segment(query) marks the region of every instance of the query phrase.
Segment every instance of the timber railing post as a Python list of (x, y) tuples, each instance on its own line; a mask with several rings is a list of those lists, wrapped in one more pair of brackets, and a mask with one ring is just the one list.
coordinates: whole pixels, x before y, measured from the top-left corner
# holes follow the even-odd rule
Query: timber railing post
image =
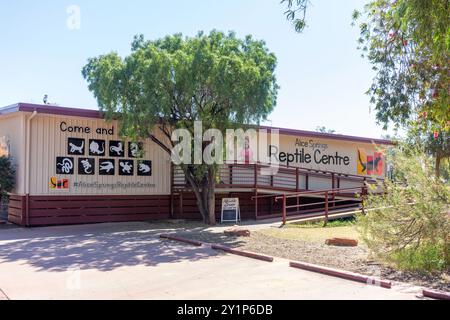
[(258, 166), (255, 162), (254, 167), (254, 187), (257, 188), (258, 181), (257, 176), (258, 170)]
[(282, 207), (282, 225), (284, 226), (286, 223), (286, 218), (287, 214), (286, 209), (286, 194), (283, 194), (282, 199), (283, 200)]
[(329, 209), (328, 200), (328, 192), (329, 191), (325, 192), (325, 218), (324, 227), (327, 226), (328, 222), (328, 207)]
[(335, 188), (335, 174), (333, 173), (331, 174), (332, 182), (332, 188), (330, 189), (334, 190)]
[(367, 187), (365, 186), (362, 187), (361, 198), (361, 208), (362, 214), (366, 215), (365, 214), (365, 200), (367, 193)]
[(255, 203), (255, 218), (257, 221), (258, 217), (258, 191), (259, 190), (255, 189), (255, 199), (254, 197)]
[(229, 183), (232, 187), (233, 183), (233, 165), (229, 165), (228, 167), (229, 171)]
[[(332, 173), (332, 190), (335, 190), (335, 173)], [(332, 207), (336, 206), (335, 205), (335, 192), (333, 192), (332, 195)]]

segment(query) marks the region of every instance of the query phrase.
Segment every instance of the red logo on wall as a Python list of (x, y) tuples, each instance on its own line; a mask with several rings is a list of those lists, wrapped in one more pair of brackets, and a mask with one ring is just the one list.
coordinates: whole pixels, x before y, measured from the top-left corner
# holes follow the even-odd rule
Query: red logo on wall
[(380, 152), (376, 152), (373, 154), (366, 155), (366, 151), (363, 149), (358, 149), (358, 160), (357, 167), (358, 174), (367, 175), (377, 175), (379, 176), (383, 175), (383, 154)]
[(59, 179), (59, 180), (55, 177), (51, 177), (50, 179), (50, 183), (49, 185), (50, 189), (55, 190), (68, 190), (69, 188), (69, 179)]

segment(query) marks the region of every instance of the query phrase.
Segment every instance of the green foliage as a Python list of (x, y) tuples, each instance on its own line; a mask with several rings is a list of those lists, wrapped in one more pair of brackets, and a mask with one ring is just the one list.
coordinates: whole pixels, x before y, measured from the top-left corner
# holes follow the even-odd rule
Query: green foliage
[(448, 63), (450, 48), (450, 9), (448, 0), (372, 0), (365, 6), (365, 13), (355, 12), (353, 16), (355, 22), (360, 21), (359, 25), (361, 34), (359, 41), (359, 47), (372, 65), (376, 73), (373, 83), (368, 93), (375, 108), (377, 118), (386, 128), (391, 122), (398, 126), (408, 126), (411, 121), (416, 121), (420, 114), (426, 113), (432, 127), (432, 131), (442, 130), (450, 132), (450, 97), (449, 82), (450, 72)]
[(450, 133), (443, 130), (432, 131), (433, 124), (424, 117), (423, 116), (413, 123), (412, 123), (407, 134), (406, 141), (410, 147), (416, 146), (422, 148), (423, 152), (433, 157), (435, 161), (435, 175), (438, 177), (442, 177), (448, 181), (450, 178), (449, 174), (450, 172), (450, 162), (448, 161), (450, 157)]
[(411, 149), (403, 145), (386, 156), (395, 168), (393, 180), (384, 182), (384, 193), (378, 194), (371, 194), (366, 201), (367, 215), (358, 215), (358, 229), (367, 245), (378, 258), (396, 264), (399, 268), (429, 271), (450, 269), (450, 185), (444, 183), (433, 175), (433, 168), (431, 159), (420, 150)]
[(445, 246), (441, 244), (438, 245), (425, 243), (417, 248), (409, 247), (411, 248), (406, 248), (393, 254), (392, 259), (395, 262), (399, 269), (408, 270), (433, 272), (439, 270), (448, 270), (449, 266), (449, 261), (444, 258), (446, 253), (449, 256), (448, 247), (447, 245), (447, 253), (444, 252)]
[(342, 227), (353, 226), (357, 223), (356, 222), (354, 218), (341, 218), (343, 219), (339, 219), (333, 220), (328, 222), (326, 226), (325, 227), (323, 221), (311, 222), (295, 223), (291, 223), (287, 225), (288, 227), (299, 228), (331, 228)]
[(2, 156), (1, 158), (0, 156), (0, 203), (2, 199), (6, 198), (8, 192), (11, 192), (14, 187), (15, 183), (15, 170), (11, 162), (9, 157)]
[(306, 13), (307, 9), (310, 4), (309, 0), (281, 0), (281, 4), (286, 4), (287, 9), (284, 13), (286, 17), (286, 19), (292, 22), (296, 32), (301, 33), (306, 27)]
[(207, 35), (201, 32), (194, 38), (184, 38), (179, 34), (152, 41), (144, 41), (143, 36), (136, 36), (132, 44), (132, 53), (124, 59), (113, 53), (90, 59), (82, 72), (89, 84), (89, 88), (98, 100), (99, 106), (110, 117), (114, 117), (118, 111), (124, 134), (146, 137), (150, 129), (161, 120), (175, 128), (185, 128), (193, 130), (193, 121), (201, 119), (205, 130), (209, 128), (228, 128), (244, 124), (256, 123), (265, 118), (275, 107), (278, 88), (275, 76), (276, 58), (274, 54), (269, 52), (263, 41), (257, 41), (248, 36), (244, 40), (236, 38), (234, 33), (225, 34), (216, 30)]

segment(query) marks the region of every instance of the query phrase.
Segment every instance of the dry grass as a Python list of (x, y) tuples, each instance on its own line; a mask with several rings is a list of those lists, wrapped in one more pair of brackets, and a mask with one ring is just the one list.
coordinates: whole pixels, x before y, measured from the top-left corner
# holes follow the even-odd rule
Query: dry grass
[(344, 227), (324, 228), (309, 228), (287, 227), (278, 229), (272, 228), (259, 231), (261, 233), (271, 237), (276, 238), (288, 240), (299, 240), (309, 242), (324, 243), (326, 239), (337, 237), (342, 238), (348, 238), (360, 240), (359, 234), (354, 226), (342, 226)]

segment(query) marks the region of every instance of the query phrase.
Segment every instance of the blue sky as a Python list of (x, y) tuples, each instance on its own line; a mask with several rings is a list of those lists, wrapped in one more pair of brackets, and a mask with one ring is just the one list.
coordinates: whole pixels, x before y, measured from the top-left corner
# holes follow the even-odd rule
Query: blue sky
[[(281, 87), (277, 107), (270, 117), (269, 125), (308, 130), (314, 130), (318, 125), (334, 129), (339, 133), (378, 138), (383, 134), (381, 127), (376, 125), (374, 113), (370, 113), (369, 97), (364, 93), (370, 86), (373, 73), (369, 64), (361, 58), (356, 48), (358, 29), (351, 26), (351, 14), (354, 9), (360, 9), (364, 4), (365, 0), (312, 0), (312, 6), (308, 13), (308, 26), (303, 34), (297, 34), (283, 16), (283, 9), (278, 0), (174, 0), (170, 1), (156, 0), (103, 1), (99, 0), (46, 1), (18, 0), (0, 2), (0, 36), (2, 43), (0, 54), (0, 107), (21, 101), (40, 103), (45, 92), (49, 95), (50, 101), (65, 106), (89, 108), (96, 108), (96, 102), (80, 72), (87, 58), (115, 50), (122, 55), (129, 53), (131, 40), (135, 34), (143, 33), (147, 39), (154, 39), (181, 31), (185, 35), (194, 35), (200, 30), (208, 31), (215, 29), (226, 31), (233, 30), (240, 36), (251, 34), (256, 38), (265, 40), (269, 49), (275, 53), (278, 59), (277, 78)], [(81, 11), (80, 30), (71, 30), (66, 26), (69, 15), (66, 11), (70, 5), (77, 5)]]

